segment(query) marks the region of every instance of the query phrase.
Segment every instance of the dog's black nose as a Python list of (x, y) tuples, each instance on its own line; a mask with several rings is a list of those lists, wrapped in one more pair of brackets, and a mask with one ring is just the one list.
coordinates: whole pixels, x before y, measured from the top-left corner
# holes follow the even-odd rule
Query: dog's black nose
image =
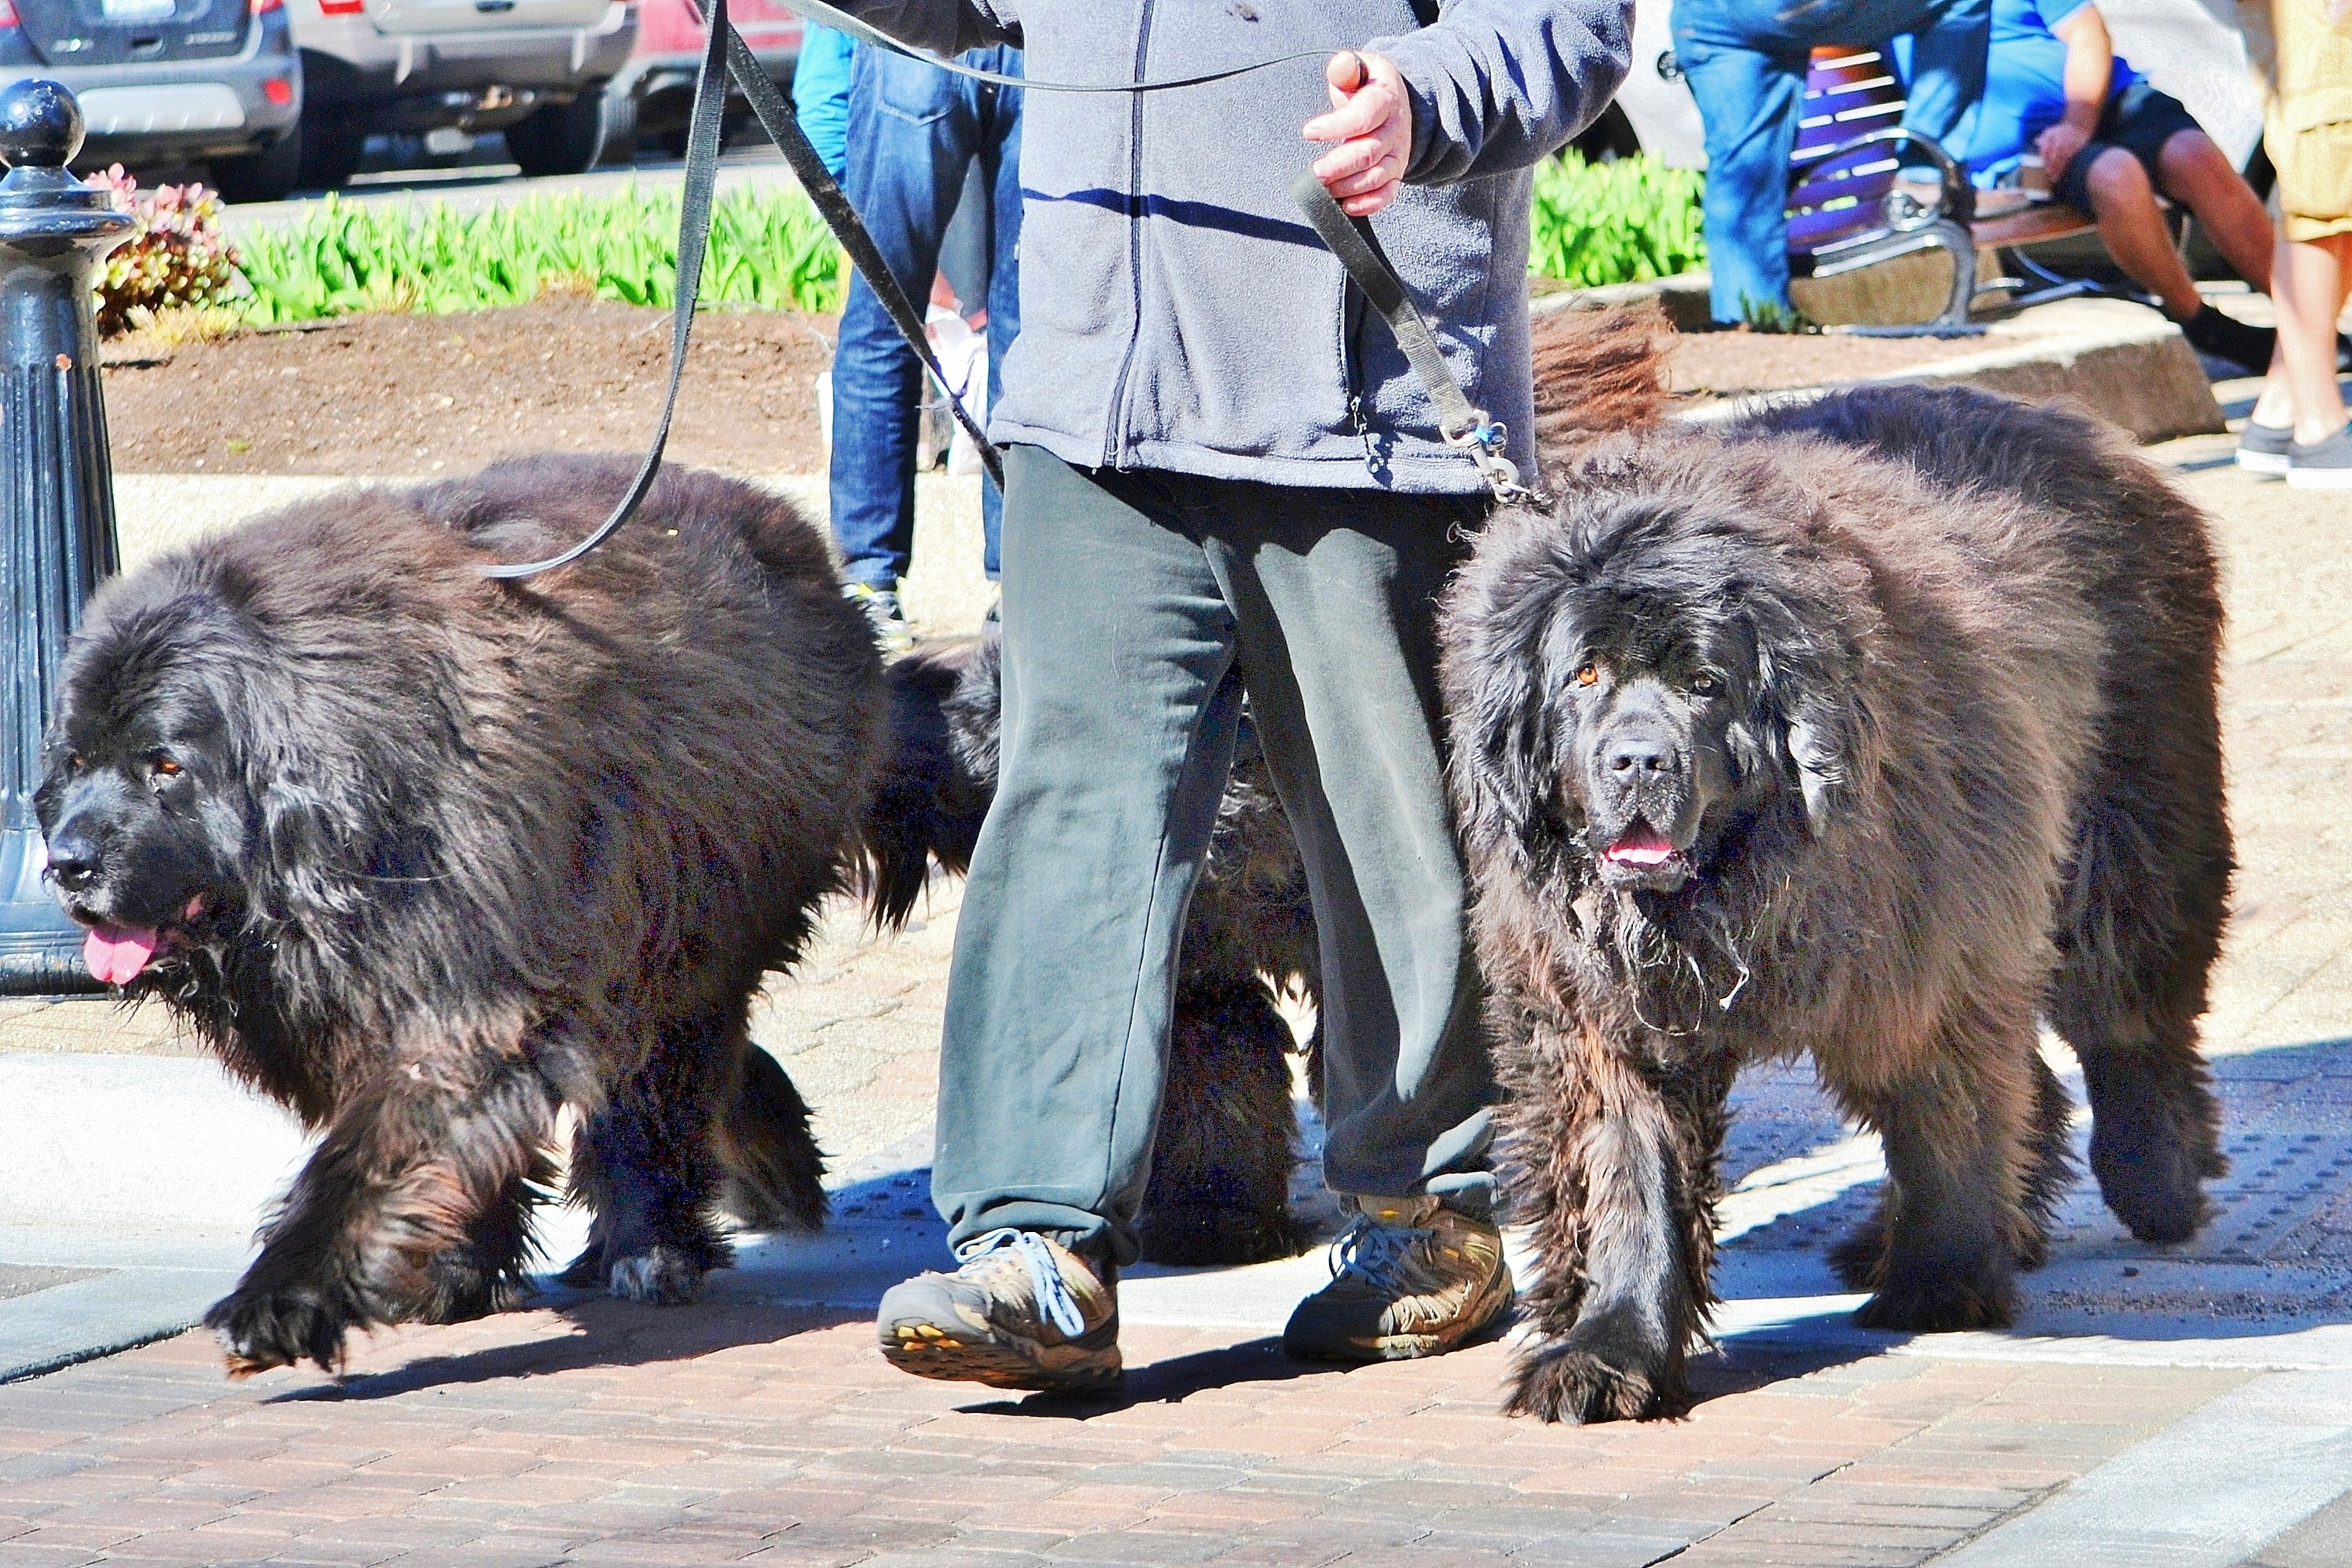
[(100, 873), (100, 852), (96, 840), (79, 827), (68, 824), (47, 841), (48, 869), (60, 887), (68, 892), (84, 891), (95, 883)]
[(1665, 739), (1642, 737), (1622, 737), (1610, 743), (1606, 750), (1606, 766), (1611, 773), (1636, 780), (1669, 775), (1678, 770), (1675, 748)]

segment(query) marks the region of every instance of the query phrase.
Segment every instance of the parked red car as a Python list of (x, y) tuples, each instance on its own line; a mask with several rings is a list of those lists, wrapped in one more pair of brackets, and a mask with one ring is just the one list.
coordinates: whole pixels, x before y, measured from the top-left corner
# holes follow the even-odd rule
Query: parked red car
[[(696, 78), (703, 53), (705, 34), (702, 12), (693, 0), (637, 0), (638, 28), (634, 54), (605, 88), (607, 125), (634, 124), (638, 141), (657, 145), (675, 155), (683, 153)], [(790, 84), (798, 58), (804, 24), (800, 16), (773, 0), (729, 0), (729, 18), (780, 89)], [(749, 113), (739, 93), (730, 93), (729, 126), (731, 132)], [(622, 161), (619, 138), (608, 138), (608, 160)]]

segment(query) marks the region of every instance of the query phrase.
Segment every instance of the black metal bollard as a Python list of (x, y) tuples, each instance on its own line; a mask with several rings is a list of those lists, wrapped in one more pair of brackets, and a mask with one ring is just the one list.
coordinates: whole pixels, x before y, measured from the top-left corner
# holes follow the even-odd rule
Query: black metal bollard
[(91, 298), (95, 268), (132, 226), (104, 193), (82, 186), (64, 167), (83, 141), (83, 118), (70, 91), (52, 81), (30, 78), (0, 92), (0, 157), (11, 170), (0, 182), (0, 603), (5, 607), (9, 660), (0, 744), (0, 994), (102, 990), (79, 960), (84, 934), (62, 912), (42, 878), (47, 856), (31, 802), (41, 774), (41, 730), (57, 690), (67, 642), (96, 582), (118, 570), (119, 555)]

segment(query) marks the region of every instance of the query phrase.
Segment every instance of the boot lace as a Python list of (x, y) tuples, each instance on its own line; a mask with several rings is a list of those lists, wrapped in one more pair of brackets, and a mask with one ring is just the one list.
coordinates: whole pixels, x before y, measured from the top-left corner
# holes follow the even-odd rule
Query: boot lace
[(1434, 1270), (1423, 1244), (1434, 1239), (1434, 1228), (1384, 1224), (1368, 1214), (1360, 1214), (1332, 1243), (1328, 1267), (1334, 1280), (1351, 1275), (1390, 1298), (1422, 1292), (1444, 1282)]
[(958, 1250), (959, 1264), (968, 1265), (1006, 1250), (1026, 1267), (1034, 1300), (1046, 1321), (1066, 1336), (1075, 1338), (1084, 1333), (1083, 1313), (1043, 1236), (1005, 1227), (981, 1235)]

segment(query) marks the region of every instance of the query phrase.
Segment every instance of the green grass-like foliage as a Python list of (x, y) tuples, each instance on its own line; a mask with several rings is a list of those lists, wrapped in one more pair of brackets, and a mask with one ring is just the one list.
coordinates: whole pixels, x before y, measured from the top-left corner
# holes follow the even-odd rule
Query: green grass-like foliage
[[(238, 243), (240, 267), (251, 287), (249, 313), (259, 323), (299, 321), (373, 309), (445, 313), (523, 304), (550, 291), (578, 290), (635, 305), (668, 308), (676, 297), (677, 197), (674, 191), (642, 193), (632, 187), (612, 195), (532, 197), (518, 204), (460, 215), (443, 205), (370, 208), (329, 196), (296, 226), (247, 233)], [(803, 192), (789, 189), (732, 191), (715, 204), (700, 294), (702, 303), (837, 311), (848, 279), (842, 254)]]
[[(372, 309), (449, 313), (526, 303), (551, 290), (581, 290), (635, 305), (667, 308), (675, 298), (677, 193), (630, 188), (611, 195), (541, 197), (461, 215), (443, 205), (364, 206), (329, 196), (297, 225), (247, 233), (238, 242), (238, 265), (252, 289), (247, 310), (259, 323), (299, 321)], [(1587, 287), (1683, 272), (1705, 260), (1698, 204), (1704, 176), (1640, 157), (1589, 165), (1572, 152), (1537, 168), (1529, 271)], [(849, 273), (842, 253), (803, 193), (788, 188), (733, 191), (715, 205), (702, 302), (824, 311), (839, 309)]]
[(1585, 288), (1675, 275), (1704, 264), (1706, 254), (1699, 205), (1706, 178), (1699, 171), (1669, 168), (1646, 155), (1589, 164), (1571, 149), (1559, 159), (1542, 161), (1535, 171), (1529, 271)]

